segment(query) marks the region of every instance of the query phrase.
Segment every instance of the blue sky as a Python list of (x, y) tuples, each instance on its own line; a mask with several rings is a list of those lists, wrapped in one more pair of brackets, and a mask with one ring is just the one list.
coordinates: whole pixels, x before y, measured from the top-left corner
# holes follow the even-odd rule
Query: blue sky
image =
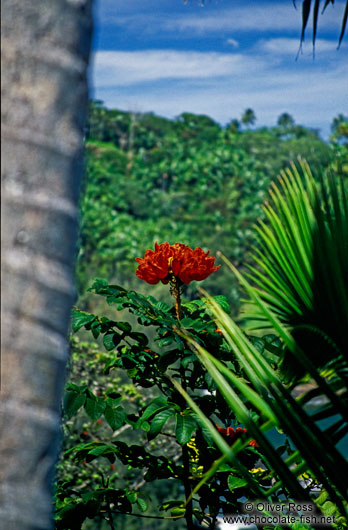
[(149, 0), (97, 0), (95, 7), (95, 29), (91, 71), (92, 97), (104, 101), (107, 107), (139, 112), (150, 112), (172, 118), (184, 112), (206, 114), (222, 124), (239, 117), (247, 107), (253, 108), (257, 117), (256, 126), (274, 125), (281, 112), (289, 112), (297, 123), (320, 129), (323, 136), (328, 137), (332, 118), (339, 113), (348, 114), (348, 47), (346, 36), (340, 50), (336, 51), (345, 0), (336, 0), (335, 5), (329, 5), (325, 13), (319, 16), (318, 36), (315, 61), (313, 61), (311, 39), (311, 21), (308, 26), (303, 52), (296, 62), (301, 24), (301, 0), (297, 1), (296, 11), (291, 0), (274, 1), (252, 0), (206, 0), (204, 7), (198, 0)]

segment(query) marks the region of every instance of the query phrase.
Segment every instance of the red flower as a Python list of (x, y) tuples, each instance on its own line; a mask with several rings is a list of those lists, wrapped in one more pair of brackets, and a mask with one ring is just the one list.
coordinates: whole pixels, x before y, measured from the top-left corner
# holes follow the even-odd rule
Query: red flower
[[(216, 427), (217, 429), (220, 434), (225, 437), (229, 439), (232, 439), (237, 438), (242, 434), (243, 434), (247, 433), (247, 429), (239, 427), (236, 429), (231, 428), (233, 427), (224, 428), (217, 426)], [(258, 447), (256, 440), (251, 440), (248, 444), (249, 446)]]
[(212, 273), (219, 269), (221, 266), (214, 266), (215, 258), (208, 255), (209, 251), (205, 253), (200, 247), (193, 249), (181, 243), (170, 244), (167, 242), (159, 244), (155, 243), (155, 250), (146, 250), (144, 258), (135, 258), (139, 265), (135, 274), (140, 278), (150, 284), (156, 284), (160, 281), (165, 284), (179, 280), (183, 284), (188, 284), (194, 280), (200, 281), (205, 279)]
[(233, 438), (247, 432), (248, 431), (244, 428), (240, 428), (239, 426), (236, 430), (231, 427), (225, 428), (223, 428), (216, 426), (219, 433), (230, 438)]

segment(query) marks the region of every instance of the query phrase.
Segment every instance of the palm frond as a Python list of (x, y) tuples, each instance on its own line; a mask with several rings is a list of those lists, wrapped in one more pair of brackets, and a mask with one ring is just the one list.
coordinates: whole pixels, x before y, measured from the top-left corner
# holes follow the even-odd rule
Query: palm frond
[[(338, 177), (323, 177), (315, 180), (306, 162), (300, 161), (300, 172), (295, 166), (282, 173), (280, 181), (271, 191), (271, 204), (265, 204), (267, 223), (258, 224), (259, 249), (254, 250), (255, 264), (244, 277), (223, 255), (224, 261), (231, 269), (249, 296), (249, 316), (253, 329), (261, 333), (265, 328), (274, 330), (285, 346), (286, 354), (281, 365), (275, 369), (245, 333), (213, 299), (209, 298), (211, 311), (228, 344), (239, 363), (245, 379), (240, 379), (221, 362), (190, 338), (185, 337), (214, 380), (219, 390), (239, 420), (257, 440), (275, 484), (265, 492), (269, 496), (280, 491), (287, 491), (293, 498), (306, 499), (309, 493), (299, 485), (302, 472), (309, 472), (327, 493), (342, 515), (347, 515), (348, 486), (346, 482), (348, 464), (336, 446), (348, 433), (348, 408), (346, 336), (348, 317), (348, 224), (347, 183)], [(285, 432), (296, 449), (283, 461), (265, 434), (275, 426)], [(297, 370), (294, 385), (306, 374), (312, 382), (312, 388), (295, 398), (283, 379), (286, 363)], [(318, 401), (315, 410), (310, 406), (314, 399)], [(327, 426), (321, 426), (324, 419)]]
[[(348, 464), (335, 446), (347, 432), (348, 424), (346, 417), (339, 418), (328, 428), (321, 430), (317, 424), (322, 418), (317, 410), (316, 415), (305, 411), (303, 406), (306, 401), (304, 395), (296, 401), (290, 392), (282, 383), (266, 359), (262, 356), (232, 319), (211, 299), (211, 309), (218, 325), (239, 361), (247, 378), (254, 387), (254, 391), (237, 379), (233, 373), (199, 345), (186, 338), (194, 347), (199, 358), (213, 378), (226, 401), (235, 413), (240, 422), (244, 423), (248, 430), (257, 440), (269, 466), (280, 480), (278, 484), (296, 498), (307, 499), (307, 492), (301, 488), (297, 479), (304, 471), (311, 473), (325, 488), (342, 513), (346, 513), (344, 503), (348, 493), (345, 477), (348, 470)], [(275, 450), (265, 436), (265, 423), (269, 430), (275, 426), (283, 430), (292, 441), (297, 449), (296, 466), (289, 469), (290, 464), (274, 457)], [(330, 417), (337, 417), (339, 410), (342, 414), (346, 408), (344, 404), (338, 409), (336, 405), (336, 394), (337, 386), (328, 390), (327, 382), (323, 379), (316, 395), (323, 396), (322, 386), (325, 390), (326, 406), (321, 410)], [(249, 415), (247, 405), (260, 413), (258, 422)], [(334, 394), (334, 401), (330, 400)], [(287, 331), (283, 330), (286, 336)]]
[[(268, 304), (271, 310), (285, 327), (291, 328), (293, 337), (301, 348), (305, 350), (315, 367), (322, 367), (339, 352), (342, 356), (346, 354), (346, 328), (348, 320), (348, 276), (346, 272), (348, 260), (348, 245), (347, 182), (337, 177), (321, 177), (318, 183), (314, 178), (307, 164), (301, 160), (302, 177), (295, 167), (282, 174), (278, 185), (273, 185), (271, 192), (271, 203), (263, 206), (269, 224), (261, 223), (256, 227), (260, 250), (254, 250), (253, 257), (256, 266), (250, 266), (247, 278), (256, 285), (254, 291), (260, 299)], [(261, 329), (269, 320), (268, 316), (258, 310), (254, 301), (255, 311), (254, 320), (258, 321)], [(284, 369), (291, 366), (291, 357), (287, 355), (283, 363)]]
[[(313, 24), (312, 35), (313, 57), (315, 53), (315, 45), (317, 36), (319, 13), (320, 4), (320, 0), (311, 0), (302, 0), (302, 22), (300, 42), (300, 46), (298, 54), (302, 51), (302, 44), (305, 39), (305, 35), (308, 22), (310, 16), (310, 12), (313, 4)], [(339, 34), (338, 48), (339, 48), (343, 39), (345, 32), (347, 22), (348, 14), (348, 1), (346, 1), (345, 11), (344, 12), (342, 18), (340, 36)], [(326, 0), (323, 8), (321, 12), (322, 16), (330, 2), (333, 6), (336, 0)], [(296, 9), (296, 1), (293, 2)]]

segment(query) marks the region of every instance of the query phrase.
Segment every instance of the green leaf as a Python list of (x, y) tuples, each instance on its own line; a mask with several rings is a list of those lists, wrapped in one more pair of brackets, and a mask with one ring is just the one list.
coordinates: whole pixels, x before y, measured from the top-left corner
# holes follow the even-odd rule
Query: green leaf
[(186, 369), (189, 364), (192, 363), (196, 362), (198, 360), (196, 355), (194, 354), (190, 354), (192, 355), (188, 355), (181, 360), (181, 365)]
[(233, 475), (229, 475), (228, 478), (228, 486), (231, 491), (233, 491), (236, 489), (243, 487), (247, 485), (247, 481), (245, 479), (237, 477)]
[(105, 402), (100, 400), (88, 398), (86, 400), (85, 408), (86, 412), (90, 418), (94, 421), (95, 421), (100, 418), (100, 417), (103, 413), (105, 409)]
[(148, 339), (146, 335), (142, 333), (135, 332), (131, 332), (130, 334), (129, 332), (129, 336), (136, 341), (142, 346), (146, 346), (148, 343)]
[(214, 442), (213, 443), (213, 438), (209, 429), (207, 426), (196, 413), (195, 416), (195, 417), (197, 424), (201, 430), (202, 434), (203, 437), (208, 446), (212, 446)]
[(92, 333), (94, 338), (97, 339), (100, 334), (101, 330), (101, 324), (98, 322), (96, 322), (92, 324), (91, 329)]
[(128, 370), (127, 371), (128, 376), (131, 378), (135, 377), (137, 375), (138, 371), (139, 371), (137, 367), (134, 367)]
[(104, 416), (108, 424), (114, 432), (118, 429), (124, 424), (126, 416), (126, 413), (123, 408), (119, 406), (119, 407), (115, 408), (109, 405), (106, 405), (104, 413)]
[(185, 445), (191, 438), (193, 433), (197, 427), (197, 424), (194, 418), (190, 414), (186, 414), (178, 413), (176, 416), (176, 436), (177, 440), (180, 445)]
[(339, 38), (338, 47), (339, 48), (342, 42), (344, 36), (348, 18), (348, 4), (346, 3), (345, 11), (343, 16), (342, 21), (341, 30)]
[(202, 308), (202, 307), (204, 304), (203, 300), (194, 300), (185, 304), (182, 304), (182, 307), (189, 309), (189, 310), (191, 313), (196, 311), (198, 308)]
[(106, 280), (98, 278), (96, 278), (91, 287), (91, 288), (87, 289), (90, 291), (94, 290), (97, 292), (108, 287), (108, 283)]
[(148, 504), (145, 499), (142, 498), (138, 496), (137, 501), (137, 503), (141, 511), (141, 512), (145, 512), (148, 508)]
[(188, 329), (192, 329), (198, 332), (202, 331), (207, 327), (208, 323), (201, 320), (188, 318), (186, 317), (181, 320), (180, 323), (181, 326)]
[(158, 361), (158, 366), (159, 370), (163, 371), (163, 372), (172, 364), (176, 362), (179, 356), (178, 352), (174, 349), (169, 351), (162, 355)]
[[(86, 512), (85, 507), (82, 503), (77, 503), (76, 499), (72, 499), (69, 503), (64, 505), (62, 508), (57, 511), (55, 518), (57, 522), (56, 526), (58, 530), (59, 529), (70, 527), (73, 530), (78, 530), (82, 525), (87, 516)], [(71, 521), (74, 521), (74, 526), (71, 525)]]
[(109, 360), (106, 364), (104, 368), (104, 371), (105, 373), (109, 373), (111, 369), (111, 368), (116, 367), (119, 363), (120, 361), (118, 357), (116, 357), (114, 358)]
[(263, 339), (259, 337), (257, 337), (249, 336), (248, 338), (257, 350), (261, 353), (263, 353), (265, 347), (265, 343)]
[(76, 392), (80, 393), (84, 393), (87, 388), (87, 385), (78, 385), (74, 383), (70, 382), (67, 382), (66, 385), (66, 389), (75, 391)]
[(167, 304), (164, 302), (160, 301), (155, 304), (156, 309), (158, 309), (166, 313), (170, 311), (171, 309), (171, 307)]
[(122, 395), (119, 394), (121, 393), (115, 392), (108, 392), (106, 395), (107, 399), (107, 403), (111, 406), (114, 407), (118, 406), (123, 399)]
[(165, 409), (156, 414), (151, 421), (151, 426), (149, 432), (149, 438), (153, 438), (158, 435), (169, 418), (175, 414), (175, 411), (172, 409)]
[[(229, 336), (231, 346), (241, 363), (246, 373), (255, 386), (255, 391), (259, 393), (278, 423), (291, 438), (317, 478), (321, 480), (325, 488), (332, 479), (336, 487), (341, 489), (342, 497), (346, 487), (329, 464), (331, 457), (342, 469), (347, 466), (342, 457), (332, 444), (328, 444), (321, 432), (314, 424), (309, 416), (298, 405), (291, 395), (277, 378), (275, 373), (259, 352), (249, 343), (239, 328), (216, 306), (213, 311), (219, 323)], [(257, 425), (250, 418), (248, 409), (235, 393), (232, 388), (226, 385), (220, 373), (214, 366), (210, 366), (205, 357), (209, 357), (209, 362), (216, 363), (213, 357), (208, 355), (199, 349), (203, 356), (202, 360), (219, 384), (220, 391), (239, 419), (256, 438), (261, 450), (277, 473), (282, 482), (287, 485), (293, 496), (303, 494), (299, 488), (299, 483), (289, 465), (284, 466), (284, 461), (280, 459), (261, 431), (263, 426)], [(325, 388), (325, 382), (315, 372), (311, 370), (316, 381), (321, 386)], [(272, 323), (278, 323), (265, 305), (265, 313)], [(282, 326), (278, 325), (277, 329), (282, 332), (283, 339), (288, 340), (287, 331)], [(306, 359), (304, 352), (293, 349), (294, 353)], [(243, 282), (251, 294), (252, 288)], [(238, 271), (234, 268), (236, 275), (242, 278)], [(339, 403), (337, 396), (333, 395), (333, 399)], [(255, 398), (254, 392), (249, 398)], [(325, 474), (321, 471), (325, 465)], [(245, 394), (247, 389), (240, 390)]]
[(118, 334), (114, 332), (106, 334), (105, 334), (103, 338), (103, 343), (107, 351), (111, 351), (113, 349), (120, 343), (121, 339), (121, 335)]
[(272, 334), (267, 334), (262, 337), (262, 338), (265, 342), (265, 348), (272, 353), (279, 355), (280, 351), (282, 347), (282, 343), (281, 342), (277, 336)]
[(74, 311), (73, 314), (72, 328), (74, 332), (76, 332), (82, 327), (89, 323), (90, 323), (96, 319), (95, 315), (94, 315), (80, 311)]
[(143, 421), (140, 426), (142, 430), (146, 431), (144, 432), (149, 432), (150, 428), (150, 423), (146, 421)]
[(98, 456), (104, 456), (117, 453), (117, 449), (116, 448), (109, 445), (103, 444), (101, 444), (94, 448), (89, 451), (88, 452), (89, 455)]
[(230, 307), (230, 306), (226, 297), (222, 295), (215, 295), (217, 296), (213, 296), (213, 298), (220, 306), (225, 312), (229, 314), (231, 312)]
[(66, 415), (70, 418), (85, 404), (86, 399), (86, 395), (84, 394), (73, 391), (69, 391), (65, 393), (64, 400), (64, 410)]
[(329, 501), (327, 501), (321, 506), (321, 510), (324, 514), (326, 517), (333, 515), (337, 510), (337, 506), (333, 503)]
[(187, 328), (191, 328), (195, 321), (196, 320), (186, 317), (180, 321), (180, 325), (183, 327)]
[(230, 464), (226, 463), (223, 463), (218, 467), (217, 472), (230, 472), (230, 474), (233, 470), (233, 469)]
[(135, 492), (131, 491), (133, 492), (126, 493), (126, 497), (131, 504), (134, 504), (137, 500), (137, 492)]
[(131, 325), (127, 322), (116, 322), (115, 325), (118, 329), (122, 330), (122, 331), (127, 333), (131, 331), (132, 329)]
[[(230, 313), (231, 312), (229, 303), (228, 302), (226, 297), (222, 295), (217, 295), (212, 297), (212, 298), (226, 313)], [(211, 303), (209, 299), (210, 298), (202, 298), (206, 307), (210, 312), (210, 307)]]
[(196, 321), (195, 319), (190, 327), (195, 331), (199, 333), (199, 332), (206, 331), (206, 329), (208, 326), (207, 322), (196, 319)]
[(172, 336), (168, 337), (166, 337), (159, 340), (158, 341), (158, 346), (161, 347), (165, 347), (173, 343), (174, 339), (174, 337)]
[(328, 497), (328, 492), (325, 490), (323, 490), (317, 498), (316, 501), (317, 504), (320, 505), (324, 503)]
[(141, 421), (147, 420), (148, 419), (155, 413), (165, 409), (168, 408), (167, 398), (162, 397), (158, 397), (153, 400), (152, 401), (146, 408), (143, 413), (141, 417)]

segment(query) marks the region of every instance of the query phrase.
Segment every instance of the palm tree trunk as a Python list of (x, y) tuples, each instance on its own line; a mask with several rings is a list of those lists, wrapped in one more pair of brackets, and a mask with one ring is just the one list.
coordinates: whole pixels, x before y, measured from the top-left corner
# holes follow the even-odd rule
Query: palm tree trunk
[(52, 481), (59, 442), (60, 408), (68, 351), (67, 336), (70, 309), (75, 296), (73, 272), (77, 230), (77, 203), (80, 181), (83, 172), (82, 141), (88, 99), (86, 73), (91, 41), (91, 0), (3, 0), (2, 7), (2, 145), (2, 338), (0, 422), (0, 529), (48, 529), (52, 527)]

